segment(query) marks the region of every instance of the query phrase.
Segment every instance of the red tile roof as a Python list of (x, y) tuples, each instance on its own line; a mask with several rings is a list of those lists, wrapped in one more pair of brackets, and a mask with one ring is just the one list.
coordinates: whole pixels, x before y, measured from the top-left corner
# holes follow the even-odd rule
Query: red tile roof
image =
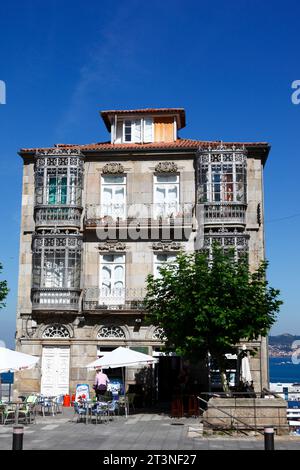
[(159, 114), (168, 115), (179, 115), (178, 129), (184, 128), (186, 124), (185, 113), (184, 108), (144, 108), (146, 109), (122, 110), (107, 110), (100, 113), (105, 124), (109, 132), (111, 129), (111, 124), (110, 117), (114, 116), (115, 114), (120, 115), (133, 114), (131, 115), (138, 114), (148, 114), (161, 115)]
[[(266, 142), (233, 142), (211, 141), (206, 141), (187, 139), (178, 139), (173, 142), (168, 142), (136, 143), (128, 143), (112, 144), (109, 142), (102, 142), (83, 145), (75, 144), (57, 144), (51, 149), (58, 148), (75, 148), (84, 151), (110, 152), (113, 151), (133, 151), (146, 150), (183, 149), (195, 151), (200, 147), (216, 147), (221, 144), (227, 147), (231, 147), (232, 145), (239, 146), (243, 145), (246, 147), (264, 147), (269, 148), (269, 144)], [(35, 153), (42, 150), (49, 150), (52, 148), (24, 148), (20, 150), (20, 154), (27, 153)]]

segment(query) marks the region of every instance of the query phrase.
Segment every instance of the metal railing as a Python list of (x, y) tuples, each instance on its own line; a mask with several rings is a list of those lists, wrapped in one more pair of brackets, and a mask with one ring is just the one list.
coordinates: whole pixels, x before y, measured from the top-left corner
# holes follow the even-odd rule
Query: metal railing
[(84, 222), (86, 226), (90, 226), (115, 225), (115, 224), (124, 225), (139, 223), (141, 225), (155, 225), (159, 224), (176, 225), (183, 225), (192, 224), (194, 204), (190, 203), (175, 203), (132, 204), (88, 204), (85, 208)]
[(31, 292), (32, 302), (32, 308), (35, 310), (78, 310), (79, 307), (80, 289), (62, 288), (33, 288)]
[(45, 206), (41, 207), (35, 207), (35, 223), (37, 227), (51, 226), (55, 225), (62, 226), (73, 226), (80, 227), (82, 208), (78, 207), (70, 206)]
[(224, 222), (229, 223), (235, 223), (246, 224), (246, 205), (240, 204), (229, 203), (225, 204), (223, 203), (221, 204), (204, 204), (204, 211), (205, 223), (215, 224)]
[(115, 288), (111, 289), (94, 287), (90, 287), (83, 290), (83, 311), (100, 310), (109, 310), (118, 309), (125, 310), (130, 309), (139, 310), (143, 310), (143, 302), (146, 292), (144, 288)]

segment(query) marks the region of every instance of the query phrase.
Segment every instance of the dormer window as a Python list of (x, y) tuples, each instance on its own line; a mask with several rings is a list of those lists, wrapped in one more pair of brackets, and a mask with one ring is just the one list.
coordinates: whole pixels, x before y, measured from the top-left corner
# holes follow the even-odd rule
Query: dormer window
[(118, 110), (102, 111), (101, 115), (109, 132), (111, 132), (111, 144), (135, 143), (174, 142), (178, 139), (178, 131), (185, 126), (185, 112), (183, 108), (144, 108), (146, 109), (126, 110)]

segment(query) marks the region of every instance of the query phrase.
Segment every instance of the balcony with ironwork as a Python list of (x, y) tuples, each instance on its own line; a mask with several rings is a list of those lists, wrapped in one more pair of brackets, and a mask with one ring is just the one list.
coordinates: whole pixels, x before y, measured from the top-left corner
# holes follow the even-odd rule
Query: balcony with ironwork
[(42, 206), (36, 206), (34, 214), (36, 228), (53, 227), (51, 226), (64, 227), (80, 227), (81, 221), (82, 207), (78, 206), (71, 206), (46, 205)]
[(231, 225), (238, 225), (245, 226), (246, 222), (246, 210), (247, 206), (245, 204), (227, 203), (204, 203), (204, 223), (207, 225), (218, 225), (222, 224)]
[(31, 296), (32, 304), (32, 309), (35, 311), (52, 311), (52, 310), (65, 312), (66, 311), (78, 311), (80, 294), (80, 289), (72, 288), (49, 288), (43, 287), (41, 288), (32, 288)]
[(193, 217), (194, 207), (194, 203), (175, 203), (129, 204), (88, 204), (85, 209), (84, 220), (84, 226), (87, 228), (92, 228), (110, 226), (116, 226), (125, 227), (138, 225), (141, 226), (191, 226)]
[(128, 311), (132, 310), (136, 311), (139, 310), (143, 310), (144, 306), (143, 302), (146, 292), (144, 288), (113, 288), (113, 289), (94, 287), (88, 287), (83, 290), (83, 311), (90, 312), (97, 312), (109, 310), (111, 311), (116, 310)]

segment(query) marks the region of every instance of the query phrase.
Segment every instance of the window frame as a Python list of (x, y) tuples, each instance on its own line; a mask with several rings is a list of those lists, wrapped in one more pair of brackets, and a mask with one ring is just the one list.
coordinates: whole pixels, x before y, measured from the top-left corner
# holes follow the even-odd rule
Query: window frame
[[(126, 253), (122, 252), (118, 253), (112, 253), (109, 252), (105, 253), (100, 253), (99, 258), (99, 276), (98, 280), (99, 284), (99, 304), (104, 303), (109, 305), (118, 304), (124, 304), (126, 297)], [(104, 288), (102, 285), (103, 280), (102, 271), (103, 267), (108, 265), (109, 266), (115, 266), (115, 267), (119, 265), (123, 267), (123, 290), (122, 294), (119, 299), (111, 294), (113, 288), (112, 285), (115, 281), (111, 275), (110, 295), (106, 295), (102, 294), (102, 288)], [(104, 256), (111, 256), (115, 257), (118, 256), (122, 256), (123, 260), (122, 262), (107, 262), (109, 261), (104, 262)]]
[[(101, 217), (111, 217), (115, 220), (118, 218), (122, 220), (126, 220), (127, 214), (127, 175), (122, 173), (123, 174), (102, 174), (100, 178), (100, 186), (101, 184), (100, 193), (100, 199)], [(123, 213), (121, 216), (113, 214), (113, 209), (111, 214), (107, 213), (104, 206), (108, 206), (104, 202), (104, 191), (106, 187), (112, 187), (112, 195), (114, 195), (116, 188), (120, 187), (124, 187), (124, 192)], [(124, 178), (124, 182), (120, 183), (107, 183), (103, 181), (107, 177), (116, 177), (118, 176)], [(111, 202), (111, 207), (112, 207), (119, 204)]]
[[(153, 176), (153, 215), (155, 219), (157, 219), (161, 216), (158, 209), (160, 204), (165, 204), (165, 205), (169, 204), (168, 202), (164, 203), (160, 203), (156, 201), (156, 190), (157, 186), (161, 184), (163, 185), (172, 185), (170, 184), (176, 185), (177, 189), (177, 197), (176, 204), (175, 213), (178, 213), (180, 209), (180, 198), (181, 194), (180, 187), (181, 186), (180, 181), (180, 173), (154, 173)], [(172, 183), (159, 183), (157, 182), (157, 178), (161, 176), (166, 176), (164, 177), (172, 176), (176, 176), (176, 182)], [(166, 215), (164, 210), (164, 213), (163, 218), (167, 218), (171, 216), (170, 215)]]

